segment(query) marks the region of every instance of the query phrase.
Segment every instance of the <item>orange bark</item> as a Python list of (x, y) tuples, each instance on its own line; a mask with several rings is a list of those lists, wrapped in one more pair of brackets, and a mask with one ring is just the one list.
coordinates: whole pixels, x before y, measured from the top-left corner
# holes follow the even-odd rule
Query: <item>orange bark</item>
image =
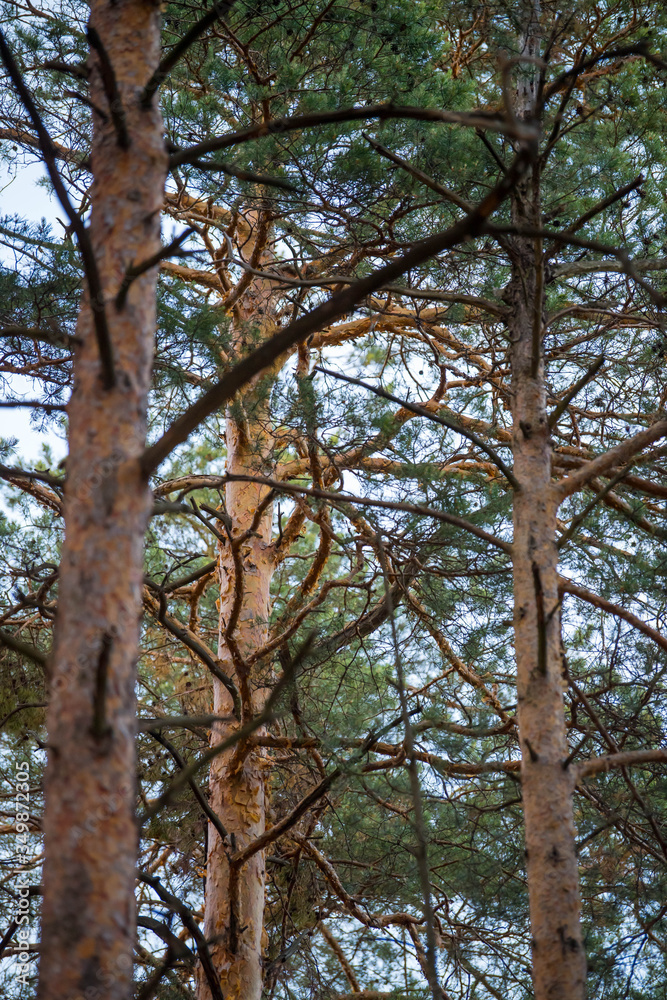
[[(259, 851), (243, 865), (230, 866), (229, 857), (258, 838), (266, 830), (266, 750), (250, 742), (221, 753), (212, 761), (210, 776), (210, 803), (228, 833), (225, 843), (209, 823), (204, 931), (225, 1000), (259, 1000), (262, 993), (265, 883), (264, 852)], [(231, 482), (226, 487), (227, 540), (219, 545), (218, 569), (220, 585), (219, 659), (222, 668), (238, 687), (243, 717), (231, 724), (217, 723), (211, 738), (212, 745), (226, 738), (263, 707), (270, 691), (270, 662), (256, 662), (250, 667), (247, 659), (267, 641), (270, 606), (270, 586), (276, 557), (271, 543), (272, 504), (266, 505), (267, 487), (255, 483)], [(265, 474), (272, 460), (273, 444), (267, 402), (256, 382), (228, 409), (226, 422), (227, 472), (239, 474)], [(249, 290), (236, 306), (236, 348), (240, 350), (245, 336), (253, 331), (253, 319), (263, 334), (270, 325), (270, 294), (260, 283)], [(220, 681), (214, 680), (214, 713), (231, 716), (234, 707), (230, 692)], [(212, 996), (202, 968), (198, 974), (198, 997), (207, 1000)]]
[[(544, 324), (543, 257), (541, 243), (519, 236), (512, 243), (512, 275), (506, 297), (510, 306), (509, 328), (512, 398), (514, 474), (518, 483), (514, 501), (513, 573), (514, 577), (514, 629), (517, 670), (518, 717), (522, 760), (522, 793), (525, 829), (526, 859), (533, 950), (533, 977), (536, 1000), (584, 1000), (586, 965), (580, 926), (580, 899), (573, 813), (574, 774), (562, 765), (568, 754), (564, 712), (560, 609), (557, 566), (556, 521), (559, 497), (551, 481), (550, 431), (547, 417), (543, 343)], [(512, 219), (518, 228), (541, 226), (540, 176), (537, 155), (531, 171), (520, 181), (512, 198)], [(531, 118), (538, 104), (536, 64), (527, 62), (517, 84), (516, 105), (519, 117)], [(534, 60), (540, 54), (540, 7), (537, 0), (529, 0), (522, 49), (525, 60)]]
[[(557, 493), (551, 482), (550, 430), (547, 417), (543, 349), (544, 297), (541, 278), (542, 249), (534, 240), (518, 237), (513, 241), (512, 276), (507, 295), (510, 305), (509, 331), (511, 347), (514, 474), (519, 484), (514, 501), (514, 532), (513, 549), (515, 650), (517, 666), (518, 715), (522, 760), (522, 791), (525, 829), (526, 859), (533, 949), (533, 976), (536, 1000), (582, 1000), (585, 991), (586, 963), (580, 928), (580, 902), (573, 816), (574, 775), (562, 765), (568, 754), (564, 712), (556, 535)], [(522, 228), (541, 224), (538, 164), (519, 185), (513, 200), (513, 222)], [(518, 87), (518, 108), (525, 117), (531, 113), (536, 97), (534, 86), (525, 81)], [(537, 55), (536, 37), (527, 39), (526, 55)]]
[[(38, 997), (42, 1000), (75, 1000), (84, 997), (124, 1000), (131, 995), (134, 936), (134, 874), (137, 838), (135, 819), (134, 683), (143, 563), (143, 540), (151, 499), (138, 462), (145, 444), (146, 410), (154, 341), (156, 268), (139, 277), (130, 288), (124, 309), (117, 310), (113, 301), (129, 264), (149, 258), (159, 247), (160, 212), (166, 167), (161, 118), (156, 105), (144, 110), (137, 102), (141, 89), (156, 68), (160, 54), (159, 8), (146, 0), (92, 1), (91, 24), (101, 38), (114, 72), (124, 112), (129, 143), (121, 143), (111, 120), (95, 116), (92, 153), (93, 181), (90, 235), (100, 274), (115, 365), (115, 381), (111, 388), (104, 388), (92, 312), (102, 304), (84, 296), (76, 331), (81, 345), (75, 356), (75, 387), (69, 409), (70, 426), (65, 509), (65, 540), (62, 555), (58, 615), (48, 718), (49, 754), (46, 781), (44, 898)], [(103, 84), (99, 54), (91, 53), (91, 97), (96, 107), (108, 108), (110, 100)]]

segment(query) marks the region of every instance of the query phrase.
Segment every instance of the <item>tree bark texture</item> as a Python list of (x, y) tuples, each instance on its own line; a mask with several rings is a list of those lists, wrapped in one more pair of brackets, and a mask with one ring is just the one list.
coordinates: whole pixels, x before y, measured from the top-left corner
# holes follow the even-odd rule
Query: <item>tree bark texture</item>
[(533, 944), (533, 970), (536, 1000), (576, 1000), (583, 997), (586, 966), (579, 923), (580, 905), (573, 819), (574, 776), (562, 765), (568, 753), (564, 713), (556, 537), (557, 502), (550, 481), (551, 458), (542, 367), (532, 376), (532, 303), (521, 302), (524, 283), (531, 289), (529, 257), (534, 258), (534, 247), (526, 248), (520, 280), (512, 281), (514, 316), (509, 328), (512, 336), (514, 473), (520, 485), (514, 500), (514, 539), (513, 550), (515, 650), (517, 666), (518, 714), (522, 755), (522, 787), (530, 909)]
[(132, 995), (132, 968), (135, 931), (134, 886), (137, 843), (135, 816), (135, 671), (143, 564), (143, 543), (151, 497), (138, 463), (145, 444), (146, 413), (156, 319), (156, 269), (145, 272), (131, 286), (123, 309), (113, 303), (128, 266), (148, 258), (160, 248), (160, 220), (166, 165), (161, 118), (156, 101), (146, 110), (138, 103), (141, 90), (159, 63), (160, 52), (159, 6), (144, 0), (92, 1), (91, 12), (90, 96), (106, 116), (94, 115), (90, 236), (98, 267), (114, 360), (115, 379), (106, 386), (95, 336), (94, 310), (103, 305), (85, 292), (78, 319), (74, 393), (69, 407), (69, 450), (58, 615), (51, 679), (46, 783), (44, 892), (38, 997), (42, 1000), (126, 999)]
[[(264, 749), (240, 743), (213, 759), (210, 775), (210, 803), (227, 832), (226, 843), (209, 823), (204, 931), (225, 1000), (259, 1000), (262, 992), (265, 882), (264, 851), (257, 852), (244, 865), (230, 865), (229, 857), (252, 842), (266, 830), (266, 779), (268, 763)], [(271, 659), (249, 663), (248, 659), (267, 641), (270, 609), (270, 588), (274, 565), (272, 542), (272, 503), (267, 503), (267, 488), (252, 483), (232, 482), (226, 485), (227, 539), (219, 544), (219, 654), (221, 668), (232, 678), (240, 695), (241, 713), (239, 721), (216, 724), (211, 737), (212, 746), (230, 736), (240, 726), (262, 710), (271, 688)], [(226, 421), (227, 471), (234, 474), (271, 475), (273, 450), (265, 382), (255, 382), (228, 408)], [(241, 350), (246, 337), (270, 334), (270, 293), (260, 283), (246, 293), (235, 311), (235, 349)], [(214, 678), (214, 713), (230, 716), (234, 710), (233, 698), (223, 683)], [(198, 972), (198, 1000), (210, 1000), (211, 992), (202, 968)]]
[[(512, 243), (512, 276), (507, 292), (511, 313), (509, 328), (511, 347), (514, 474), (519, 484), (514, 501), (514, 534), (513, 549), (515, 650), (517, 666), (518, 713), (522, 758), (522, 787), (533, 956), (533, 976), (536, 1000), (582, 1000), (585, 992), (586, 963), (580, 928), (580, 900), (573, 816), (574, 776), (562, 765), (568, 753), (564, 713), (562, 657), (556, 538), (558, 500), (551, 482), (551, 454), (542, 345), (544, 300), (542, 276), (542, 247), (538, 241), (517, 236)], [(536, 159), (532, 170), (519, 185), (512, 201), (513, 223), (518, 227), (540, 227), (541, 221), (539, 165)], [(537, 74), (525, 71), (517, 90), (517, 112), (527, 118), (535, 107)], [(539, 55), (537, 22), (533, 23), (525, 41), (524, 54), (533, 57)]]

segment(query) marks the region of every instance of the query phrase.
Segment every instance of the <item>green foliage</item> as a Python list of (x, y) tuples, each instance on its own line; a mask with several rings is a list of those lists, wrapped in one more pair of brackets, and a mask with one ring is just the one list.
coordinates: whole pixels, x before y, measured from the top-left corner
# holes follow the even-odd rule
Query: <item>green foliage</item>
[[(318, 928), (323, 921), (339, 940), (363, 987), (395, 999), (428, 995), (406, 921), (381, 925), (380, 916), (407, 913), (423, 936), (424, 891), (415, 862), (414, 803), (407, 774), (396, 656), (376, 538), (380, 531), (390, 562), (396, 632), (417, 748), (442, 980), (452, 998), (532, 995), (519, 771), (500, 766), (519, 761), (513, 652), (511, 558), (505, 550), (424, 508), (465, 521), (504, 542), (512, 541), (512, 496), (505, 479), (470, 439), (333, 379), (296, 373), (292, 356), (209, 421), (168, 460), (153, 483), (163, 504), (149, 524), (144, 571), (167, 609), (219, 656), (218, 583), (207, 568), (226, 537), (224, 421), (274, 434), (271, 456), (253, 439), (255, 471), (297, 489), (315, 487), (395, 504), (388, 507), (275, 493), (273, 542), (305, 507), (304, 521), (273, 575), (270, 630), (290, 633), (265, 661), (275, 675), (309, 636), (313, 644), (271, 725), (270, 819), (278, 823), (328, 772), (341, 770), (335, 783), (298, 829), (335, 868), (339, 886), (286, 833), (267, 850), (267, 996), (324, 1000), (350, 992), (350, 983)], [(280, 327), (324, 299), (336, 282), (360, 276), (461, 216), (460, 202), (479, 203), (513, 158), (513, 139), (500, 133), (397, 117), (274, 131), (211, 155), (212, 160), (293, 183), (294, 193), (191, 164), (173, 171), (168, 191), (198, 199), (197, 210), (169, 201), (170, 224), (195, 226), (181, 269), (162, 273), (149, 422), (152, 439), (265, 333), (266, 313), (230, 309), (227, 297), (247, 279), (248, 299), (272, 281), (271, 322)], [(604, 61), (547, 102), (542, 127), (541, 207), (546, 249), (545, 359), (551, 408), (602, 353), (605, 362), (554, 427), (553, 475), (559, 477), (652, 421), (665, 408), (663, 320), (650, 291), (664, 292), (664, 70), (633, 54)], [(510, 2), (278, 2), (266, 6), (242, 1), (189, 51), (161, 92), (167, 136), (179, 149), (268, 120), (384, 103), (499, 114), (504, 108), (501, 62), (517, 54), (522, 5)], [(306, 368), (318, 360), (465, 423), (511, 464), (511, 395), (504, 291), (510, 271), (512, 234), (488, 231), (422, 265), (346, 318), (362, 332), (318, 334), (304, 348)], [(664, 983), (666, 779), (658, 765), (581, 781), (575, 804), (591, 997), (654, 1000)], [(567, 665), (593, 716), (570, 685), (565, 699), (570, 744), (577, 760), (610, 752), (609, 738), (627, 750), (665, 745), (665, 654), (626, 620), (565, 597), (561, 608)], [(658, 445), (587, 516), (560, 553), (562, 574), (661, 630), (665, 613), (664, 454)], [(46, 580), (58, 557), (63, 522), (8, 475), (0, 530), (4, 628), (45, 653), (51, 648), (58, 579)], [(28, 17), (6, 3), (13, 41), (51, 131), (71, 146), (62, 166), (73, 195), (87, 205), (90, 122), (87, 106), (65, 94), (64, 73), (39, 67), (48, 60), (76, 62), (85, 57), (83, 5), (49, 5), (49, 18)], [(1, 220), (3, 242), (18, 256), (0, 269), (0, 318), (4, 324), (73, 335), (82, 278), (73, 243), (48, 228), (14, 217)], [(665, 51), (665, 13), (654, 4), (578, 0), (566, 17), (543, 3), (552, 43), (546, 86), (587, 52), (650, 44)], [(212, 710), (210, 673), (202, 660), (147, 611), (143, 620), (137, 690), (140, 717), (202, 715)], [(200, 806), (186, 788), (142, 830), (141, 857), (196, 912), (204, 898), (205, 824)], [(17, 373), (36, 381), (42, 401), (62, 402), (71, 384), (69, 348), (19, 332), (3, 338), (1, 375), (9, 387)], [(3, 649), (0, 719), (22, 703), (46, 701), (44, 672), (26, 657)], [(170, 784), (178, 768), (168, 750), (143, 731), (137, 742), (139, 813)], [(47, 742), (42, 708), (17, 712), (3, 727), (1, 764)], [(622, 247), (639, 263), (643, 285), (624, 272), (615, 255), (568, 240), (565, 232), (642, 172), (645, 180), (575, 229), (580, 240)], [(164, 46), (173, 44), (201, 12), (200, 4), (169, 3), (164, 10)], [(208, 727), (196, 725), (166, 734), (186, 762), (201, 757), (209, 743)], [(182, 997), (193, 971), (183, 966), (162, 981), (159, 1000)], [(565, 527), (605, 484), (595, 483), (560, 508)], [(143, 935), (142, 978), (162, 956), (156, 942)], [(314, 590), (304, 593), (309, 573), (325, 543), (331, 546)], [(253, 240), (264, 221), (270, 232), (262, 259), (253, 260)], [(390, 725), (379, 750), (358, 753), (364, 739)], [(367, 136), (416, 168), (407, 171), (379, 154)], [(419, 179), (418, 170), (454, 194), (453, 201)], [(5, 119), (17, 118), (10, 91), (1, 98)], [(4, 927), (12, 913), (10, 896), (1, 898)], [(510, 227), (508, 203), (493, 218)], [(141, 913), (157, 906), (142, 889)], [(11, 851), (2, 857), (10, 872), (18, 863)], [(2, 463), (21, 464), (6, 448)]]

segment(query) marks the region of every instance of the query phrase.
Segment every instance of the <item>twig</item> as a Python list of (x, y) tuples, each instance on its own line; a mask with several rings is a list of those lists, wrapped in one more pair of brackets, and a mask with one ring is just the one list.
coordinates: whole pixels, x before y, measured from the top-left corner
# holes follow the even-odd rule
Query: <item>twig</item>
[[(289, 814), (231, 857), (230, 862), (231, 866), (239, 867), (244, 864), (255, 854), (276, 840), (292, 827), (316, 801), (323, 797), (332, 785), (343, 773), (344, 769), (342, 765), (335, 768), (318, 783), (297, 805)], [(404, 717), (400, 716), (376, 732), (372, 731), (359, 745), (357, 752), (350, 757), (346, 763), (347, 768), (356, 763), (370, 751), (380, 738), (403, 721)], [(408, 711), (410, 716), (421, 712), (421, 707)]]
[[(619, 270), (631, 277), (647, 294), (655, 306), (660, 310), (664, 309), (667, 304), (667, 298), (655, 289), (640, 276), (633, 260), (624, 248), (614, 247), (597, 240), (587, 239), (578, 236), (566, 230), (558, 232), (535, 227), (511, 226), (495, 226), (488, 224), (483, 228), (491, 235), (500, 234), (520, 235), (538, 238), (542, 237), (612, 256), (618, 261)], [(665, 266), (656, 261), (657, 267), (648, 269), (662, 270)], [(567, 264), (559, 268), (559, 272), (566, 269)], [(646, 264), (640, 260), (639, 264)]]
[(642, 185), (645, 179), (641, 173), (632, 181), (626, 185), (616, 190), (613, 194), (597, 203), (593, 206), (570, 226), (563, 232), (568, 233), (573, 233), (577, 231), (581, 228), (589, 221), (597, 215)]
[(294, 185), (280, 178), (257, 173), (239, 168), (227, 163), (197, 159), (190, 161), (190, 165), (198, 169), (213, 172), (219, 172), (236, 178), (240, 180), (277, 188), (293, 193), (299, 193), (299, 189)]
[(192, 227), (188, 227), (167, 245), (162, 247), (142, 263), (128, 267), (117, 293), (114, 305), (119, 312), (123, 309), (130, 286), (137, 277), (154, 267), (161, 261), (172, 256), (177, 256), (182, 243), (195, 231)]
[[(216, 830), (225, 849), (227, 849), (229, 836), (220, 818), (210, 806), (193, 775), (188, 778), (188, 783), (197, 801), (205, 814)], [(174, 745), (164, 736), (154, 730), (150, 732), (154, 739), (167, 749), (181, 771), (185, 771), (187, 766), (184, 760)]]
[(560, 549), (570, 540), (593, 509), (602, 501), (618, 482), (625, 478), (630, 468), (632, 463), (630, 463), (622, 468), (589, 503), (572, 521), (567, 530), (558, 541), (557, 546)]
[(545, 91), (541, 105), (540, 114), (546, 104), (561, 88), (567, 82), (573, 77), (577, 77), (584, 71), (593, 67), (603, 61), (607, 61), (627, 56), (638, 55), (648, 58), (652, 62), (656, 59), (648, 53), (646, 40), (641, 40), (640, 42), (632, 46), (618, 48), (603, 52), (582, 60), (569, 69), (560, 74)]
[(472, 209), (472, 205), (464, 199), (429, 176), (363, 132), (363, 137), (380, 155), (399, 166), (420, 182), (447, 200), (468, 212)]
[(269, 696), (261, 713), (250, 720), (224, 740), (214, 745), (197, 760), (189, 765), (177, 775), (168, 787), (153, 803), (137, 821), (140, 828), (170, 802), (195, 774), (223, 752), (246, 738), (271, 719), (276, 705), (285, 689), (293, 679), (295, 670), (302, 656), (301, 649), (284, 670), (283, 674)]
[(194, 940), (199, 958), (211, 992), (212, 1000), (225, 1000), (220, 985), (219, 977), (215, 969), (206, 940), (189, 908), (176, 897), (165, 889), (158, 878), (137, 870), (136, 875), (139, 880), (151, 886), (163, 902), (167, 904), (180, 918)]
[(152, 582), (145, 586), (156, 593), (158, 598), (157, 608), (152, 600), (144, 599), (150, 611), (165, 628), (188, 648), (195, 653), (208, 669), (225, 687), (231, 696), (235, 712), (240, 716), (240, 702), (238, 690), (232, 679), (222, 670), (215, 656), (202, 640), (176, 618), (168, 612), (166, 605), (165, 592)]
[(571, 388), (549, 416), (548, 422), (551, 429), (556, 425), (558, 420), (572, 401), (585, 386), (597, 373), (604, 363), (605, 359), (605, 355), (600, 355), (575, 384)]
[(202, 477), (205, 481), (202, 485), (220, 486), (228, 482), (240, 481), (251, 482), (271, 487), (275, 490), (295, 494), (301, 494), (335, 503), (359, 505), (406, 512), (429, 517), (465, 530), (506, 553), (510, 553), (512, 549), (511, 544), (500, 539), (474, 524), (452, 514), (421, 505), (406, 502), (382, 500), (376, 497), (365, 497), (346, 493), (322, 490), (279, 481), (264, 477), (230, 473), (213, 477)]

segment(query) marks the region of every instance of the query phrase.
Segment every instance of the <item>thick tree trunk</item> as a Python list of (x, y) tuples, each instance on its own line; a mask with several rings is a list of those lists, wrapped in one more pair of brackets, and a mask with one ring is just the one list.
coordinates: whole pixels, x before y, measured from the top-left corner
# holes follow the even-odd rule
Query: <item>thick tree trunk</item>
[[(512, 276), (508, 292), (511, 315), (509, 326), (511, 349), (514, 474), (519, 483), (514, 502), (514, 536), (513, 549), (515, 650), (517, 665), (518, 713), (522, 758), (522, 788), (526, 845), (526, 858), (533, 948), (533, 975), (536, 1000), (583, 1000), (585, 989), (586, 963), (581, 937), (579, 884), (573, 820), (573, 776), (562, 764), (568, 754), (564, 714), (559, 596), (558, 591), (556, 528), (557, 499), (551, 483), (551, 456), (542, 347), (544, 300), (541, 277), (542, 249), (534, 240), (518, 237), (513, 242)], [(520, 184), (513, 200), (513, 222), (519, 227), (541, 226), (538, 164)], [(536, 73), (527, 73), (518, 87), (517, 111), (528, 118), (534, 106)], [(539, 26), (535, 17), (527, 34), (524, 54), (538, 56)]]
[[(260, 1000), (263, 981), (262, 959), (265, 888), (264, 852), (258, 852), (243, 866), (230, 866), (228, 858), (263, 834), (266, 824), (266, 751), (241, 745), (219, 754), (210, 767), (210, 803), (227, 832), (226, 843), (209, 823), (205, 911), (205, 932), (224, 1000)], [(269, 662), (248, 663), (248, 659), (267, 640), (274, 555), (271, 544), (272, 504), (266, 505), (267, 489), (252, 483), (232, 482), (226, 488), (227, 540), (219, 545), (220, 616), (219, 655), (221, 668), (232, 678), (239, 692), (242, 709), (241, 719), (230, 724), (218, 723), (212, 733), (212, 745), (229, 737), (238, 727), (262, 710), (270, 690)], [(267, 402), (262, 396), (262, 387), (255, 385), (229, 408), (226, 421), (227, 471), (234, 474), (271, 475), (273, 446)], [(261, 329), (268, 326), (269, 297), (267, 290), (255, 287), (245, 298), (242, 312), (237, 308), (238, 347), (255, 316)], [(234, 706), (228, 689), (216, 679), (214, 683), (214, 713), (231, 716)], [(199, 969), (198, 1000), (210, 1000), (211, 993), (203, 969)]]
[(114, 103), (96, 50), (91, 53), (91, 97), (97, 107), (125, 116), (127, 142), (121, 140), (111, 121), (96, 117), (92, 152), (93, 180), (90, 234), (99, 269), (115, 364), (115, 380), (110, 388), (104, 385), (92, 313), (100, 304), (84, 297), (77, 328), (80, 345), (75, 358), (75, 387), (69, 410), (70, 427), (65, 512), (65, 536), (60, 573), (59, 603), (48, 722), (49, 755), (46, 780), (44, 897), (38, 997), (42, 1000), (68, 1000), (85, 997), (125, 1000), (131, 995), (134, 930), (134, 873), (137, 843), (134, 778), (135, 683), (144, 535), (151, 499), (138, 462), (145, 443), (146, 412), (155, 327), (155, 269), (141, 276), (131, 287), (123, 310), (112, 304), (128, 265), (149, 258), (159, 247), (160, 212), (167, 166), (160, 115), (156, 107), (141, 109), (137, 97), (158, 64), (160, 53), (159, 7), (143, 0), (92, 1), (91, 22), (112, 67), (118, 90)]

